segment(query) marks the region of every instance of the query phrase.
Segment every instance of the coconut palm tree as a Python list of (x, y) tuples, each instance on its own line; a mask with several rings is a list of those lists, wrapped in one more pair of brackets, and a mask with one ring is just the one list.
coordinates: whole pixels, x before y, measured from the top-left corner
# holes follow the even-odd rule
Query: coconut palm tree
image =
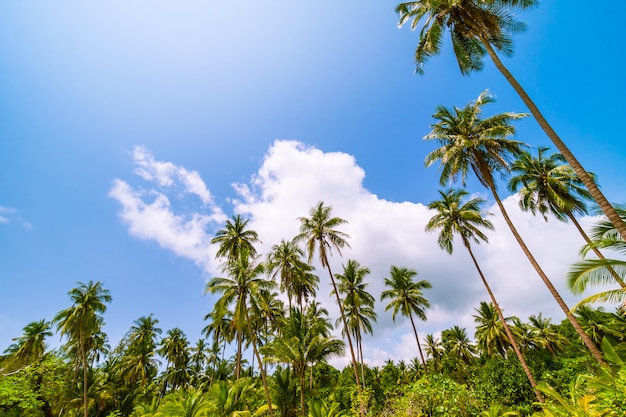
[(327, 335), (327, 323), (323, 323), (315, 318), (293, 307), (289, 315), (283, 319), (280, 326), (282, 330), (282, 336), (274, 340), (261, 348), (268, 361), (287, 364), (292, 366), (294, 372), (298, 377), (300, 385), (300, 400), (301, 414), (305, 416), (305, 391), (306, 385), (305, 380), (307, 367), (331, 356), (343, 353), (344, 343)]
[(245, 331), (252, 345), (254, 354), (258, 362), (270, 415), (273, 417), (273, 410), (265, 370), (259, 353), (256, 334), (252, 327), (249, 311), (259, 308), (250, 306), (256, 302), (255, 298), (260, 291), (272, 289), (274, 282), (264, 279), (265, 266), (250, 255), (246, 247), (239, 251), (239, 259), (228, 263), (226, 271), (229, 277), (225, 278), (215, 277), (207, 284), (207, 290), (214, 294), (219, 293), (223, 294), (216, 303), (233, 307), (233, 323), (238, 335), (238, 355), (237, 378), (239, 378), (241, 363), (241, 343)]
[[(354, 337), (361, 367), (361, 375), (362, 383), (365, 384), (364, 377), (364, 362), (362, 344), (363, 333), (368, 333), (373, 334), (372, 326), (372, 322), (376, 322), (376, 313), (374, 309), (375, 298), (366, 290), (369, 283), (363, 282), (366, 275), (370, 273), (369, 268), (362, 266), (355, 260), (348, 260), (347, 264), (343, 266), (343, 273), (335, 276), (338, 281), (338, 289), (344, 300), (344, 311), (346, 312), (349, 328), (344, 328), (344, 332), (350, 331)], [(341, 319), (338, 319), (336, 325), (340, 324)]]
[(256, 257), (256, 250), (253, 245), (260, 242), (257, 232), (253, 230), (247, 230), (249, 219), (244, 220), (240, 215), (232, 216), (232, 220), (227, 220), (224, 228), (216, 232), (215, 236), (210, 243), (220, 245), (215, 257), (225, 259), (224, 268), (227, 268), (229, 262), (238, 261), (240, 252), (245, 249), (251, 257)]
[(463, 203), (463, 199), (468, 195), (467, 191), (460, 189), (450, 189), (446, 191), (439, 191), (441, 198), (430, 203), (428, 208), (436, 211), (436, 215), (431, 218), (425, 227), (426, 231), (440, 230), (438, 241), (439, 246), (451, 254), (453, 250), (453, 242), (455, 234), (459, 236), (468, 252), (495, 309), (501, 324), (539, 401), (542, 401), (541, 395), (536, 386), (536, 382), (517, 344), (495, 297), (483, 273), (473, 252), (471, 244), (472, 241), (477, 244), (488, 239), (481, 229), (493, 230), (493, 224), (482, 216), (480, 209), (485, 201), (479, 198), (473, 198)]
[[(520, 197), (519, 206), (524, 211), (530, 211), (533, 215), (539, 212), (547, 222), (547, 213), (551, 213), (559, 220), (563, 221), (570, 220), (584, 239), (588, 246), (598, 258), (604, 260), (605, 258), (598, 248), (593, 244), (590, 238), (576, 219), (575, 214), (588, 214), (586, 202), (591, 200), (591, 196), (580, 179), (569, 165), (568, 166), (562, 154), (556, 153), (546, 156), (547, 147), (539, 147), (535, 158), (529, 151), (523, 151), (511, 165), (512, 176), (509, 181), (509, 189), (514, 192), (519, 191)], [(626, 290), (626, 284), (612, 267), (608, 265), (607, 269), (611, 276), (622, 288)]]
[[(476, 326), (475, 336), (478, 348), (482, 353), (492, 357), (495, 354), (499, 354), (504, 357), (511, 344), (510, 340), (494, 304), (482, 301), (476, 310), (477, 314), (473, 315)], [(505, 322), (511, 319), (505, 317)]]
[(425, 338), (425, 352), (428, 357), (432, 358), (433, 364), (433, 368), (436, 370), (441, 370), (441, 362), (445, 352), (442, 344), (440, 339), (433, 336), (433, 334), (427, 334)]
[(390, 278), (384, 278), (385, 286), (390, 288), (382, 292), (381, 297), (381, 302), (385, 299), (391, 299), (385, 308), (385, 311), (392, 309), (392, 320), (395, 320), (398, 313), (409, 317), (415, 336), (423, 366), (426, 372), (426, 364), (419, 339), (414, 320), (413, 315), (424, 321), (426, 320), (426, 315), (425, 310), (430, 307), (430, 303), (423, 295), (423, 289), (431, 288), (432, 286), (427, 280), (421, 280), (416, 282), (412, 280), (418, 274), (415, 270), (404, 267), (391, 266), (390, 271)]
[(159, 362), (154, 356), (156, 352), (157, 340), (162, 331), (161, 329), (157, 327), (158, 321), (150, 315), (141, 317), (135, 321), (126, 335), (124, 342), (126, 349), (121, 360), (121, 372), (127, 381), (133, 384), (140, 382), (141, 387), (146, 387), (149, 382), (156, 376), (158, 370)]
[(45, 339), (53, 334), (51, 330), (51, 323), (42, 319), (28, 324), (23, 329), (23, 333), (20, 337), (12, 339), (13, 343), (4, 351), (5, 355), (9, 356), (11, 362), (21, 364), (27, 364), (39, 362), (44, 358), (46, 347)]
[(494, 0), (490, 1), (476, 0), (419, 0), (399, 4), (396, 8), (401, 26), (411, 20), (411, 29), (415, 29), (422, 22), (419, 42), (415, 52), (416, 72), (423, 73), (423, 67), (429, 57), (440, 52), (446, 30), (450, 33), (453, 47), (461, 72), (465, 75), (483, 68), (482, 59), (486, 53), (526, 105), (540, 126), (574, 170), (606, 216), (615, 226), (624, 240), (626, 240), (626, 225), (602, 193), (593, 179), (549, 124), (530, 97), (502, 62), (496, 51), (509, 55), (512, 53), (513, 41), (511, 35), (524, 30), (526, 25), (514, 19), (518, 10), (526, 10), (536, 5), (538, 0)]
[(83, 409), (84, 417), (88, 417), (88, 377), (89, 365), (98, 357), (100, 352), (106, 350), (106, 337), (102, 331), (104, 324), (103, 314), (106, 310), (106, 304), (111, 301), (110, 292), (104, 288), (100, 281), (94, 282), (90, 281), (86, 284), (79, 282), (77, 287), (70, 290), (68, 294), (73, 302), (72, 306), (58, 313), (53, 320), (61, 336), (66, 338), (70, 351), (76, 356), (74, 368), (77, 373), (80, 368), (83, 372)]
[(442, 332), (442, 341), (446, 354), (455, 359), (465, 364), (468, 364), (474, 360), (476, 348), (469, 338), (466, 329), (456, 325)]
[[(329, 261), (333, 248), (341, 255), (341, 249), (345, 247), (350, 247), (347, 241), (348, 235), (336, 229), (339, 226), (346, 223), (346, 220), (338, 217), (332, 217), (332, 206), (325, 206), (323, 202), (320, 202), (309, 211), (310, 217), (300, 217), (300, 232), (294, 239), (295, 242), (304, 242), (309, 264), (317, 251), (320, 263), (328, 271), (336, 298), (344, 328), (349, 328), (346, 316)], [(350, 332), (346, 332), (351, 358), (359, 395), (361, 392), (361, 383), (357, 366), (357, 362)], [(361, 406), (361, 414), (365, 412)]]
[(267, 257), (267, 265), (268, 271), (274, 280), (278, 275), (280, 278), (280, 290), (286, 292), (288, 300), (289, 310), (292, 307), (293, 287), (297, 275), (301, 273), (302, 268), (305, 263), (302, 259), (304, 256), (304, 251), (293, 241), (288, 241), (282, 240), (280, 244), (274, 245)]
[(175, 391), (177, 387), (186, 387), (189, 381), (189, 363), (190, 359), (189, 348), (189, 343), (185, 334), (180, 328), (176, 327), (168, 330), (166, 336), (162, 339), (160, 344), (159, 353), (166, 361), (166, 367), (163, 378), (163, 385), (162, 392), (171, 391)]
[(562, 350), (567, 340), (556, 328), (551, 322), (551, 318), (544, 318), (541, 313), (538, 315), (531, 315), (529, 318), (529, 322), (533, 343), (533, 344), (549, 351), (552, 355), (556, 355), (558, 351)]
[(440, 105), (433, 117), (439, 121), (431, 126), (432, 130), (424, 139), (438, 141), (440, 147), (426, 156), (426, 165), (429, 166), (437, 162), (441, 163), (441, 184), (460, 178), (464, 186), (466, 178), (470, 172), (474, 173), (481, 184), (490, 190), (509, 228), (529, 261), (593, 356), (600, 364), (604, 364), (601, 353), (585, 333), (565, 302), (532, 254), (512, 222), (498, 194), (494, 175), (497, 171), (503, 175), (509, 172), (510, 160), (521, 153), (523, 146), (521, 142), (509, 139), (516, 132), (511, 122), (526, 116), (518, 113), (504, 113), (485, 118), (481, 116), (483, 106), (494, 101), (486, 92), (482, 92), (476, 100), (461, 109), (456, 107), (452, 110)]
[[(600, 285), (613, 283), (614, 277), (610, 270), (615, 271), (619, 277), (626, 276), (626, 261), (619, 259), (585, 259), (575, 263), (567, 274), (567, 282), (571, 291), (576, 294), (581, 294), (591, 285)], [(589, 250), (596, 248), (608, 249), (621, 254), (626, 254), (626, 244), (610, 221), (604, 219), (597, 223), (590, 232), (591, 244), (587, 244), (581, 252), (584, 256)], [(620, 303), (625, 307), (626, 290), (621, 286), (619, 289), (606, 290), (583, 299), (572, 309), (576, 310), (579, 306), (590, 303), (601, 302)], [(626, 219), (626, 208), (618, 206), (616, 209), (622, 219)]]

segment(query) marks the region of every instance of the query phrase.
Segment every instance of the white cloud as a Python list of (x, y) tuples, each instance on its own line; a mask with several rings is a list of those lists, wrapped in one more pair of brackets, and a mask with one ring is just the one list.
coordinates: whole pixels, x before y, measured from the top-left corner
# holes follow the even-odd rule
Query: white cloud
[[(427, 322), (415, 321), (421, 338), (430, 333), (439, 335), (441, 331), (454, 325), (465, 327), (471, 337), (474, 331), (473, 314), (481, 301), (489, 300), (466, 249), (457, 241), (452, 256), (437, 247), (437, 233), (425, 233), (424, 227), (433, 214), (422, 202), (394, 202), (381, 199), (363, 187), (364, 171), (351, 155), (339, 152), (327, 153), (295, 141), (276, 141), (270, 146), (262, 165), (249, 184), (235, 184), (235, 211), (250, 218), (250, 227), (257, 231), (263, 243), (258, 248), (263, 255), (282, 239), (290, 239), (299, 232), (299, 217), (309, 215), (309, 210), (320, 201), (333, 206), (333, 215), (349, 221), (340, 229), (349, 234), (351, 248), (344, 248), (342, 258), (335, 252), (331, 262), (334, 272), (340, 272), (342, 264), (353, 258), (371, 270), (369, 290), (378, 301), (391, 265), (413, 268), (418, 271), (417, 279), (427, 279), (434, 288), (424, 291), (431, 304)], [(218, 207), (213, 206), (211, 214), (187, 213), (175, 214), (167, 196), (176, 179), (182, 180), (185, 191), (200, 196), (206, 188), (200, 177), (168, 162), (157, 162), (144, 148), (136, 148), (134, 153), (138, 175), (157, 186), (169, 187), (164, 191), (137, 191), (124, 181), (116, 180), (110, 195), (122, 204), (121, 216), (129, 226), (130, 233), (138, 238), (155, 240), (163, 247), (203, 265), (210, 272), (215, 272), (216, 263), (207, 255), (211, 253), (206, 227), (210, 222), (223, 222), (226, 218)], [(497, 206), (487, 207), (496, 230), (488, 233), (490, 243), (474, 246), (475, 255), (501, 306), (507, 315), (516, 315), (525, 320), (531, 315), (541, 312), (559, 322), (564, 316), (518, 246), (499, 213)], [(541, 265), (570, 306), (576, 301), (565, 286), (564, 276), (569, 265), (576, 260), (582, 241), (573, 226), (552, 219), (548, 222), (519, 210), (515, 195), (504, 199), (504, 203), (514, 223)], [(410, 322), (401, 316), (392, 321), (390, 311), (384, 312), (386, 302), (377, 304), (378, 321), (374, 327), (374, 337), (364, 337), (366, 362), (381, 366), (387, 358), (409, 360), (418, 355)], [(333, 320), (338, 316), (338, 309), (330, 294), (330, 283), (326, 272), (316, 265), (321, 280), (318, 299), (329, 311)], [(348, 354), (331, 362), (339, 366), (347, 364)]]
[[(119, 216), (128, 226), (131, 235), (140, 239), (156, 241), (160, 246), (182, 257), (192, 260), (207, 270), (212, 269), (213, 257), (210, 245), (211, 236), (207, 231), (207, 226), (222, 223), (226, 217), (220, 208), (214, 205), (209, 192), (198, 173), (188, 171), (169, 162), (157, 162), (143, 147), (135, 147), (133, 154), (134, 161), (138, 166), (135, 173), (150, 183), (151, 188), (138, 190), (124, 181), (116, 178), (108, 195), (123, 205)], [(177, 213), (166, 192), (174, 194), (182, 199), (188, 194), (193, 194), (200, 198), (203, 204), (200, 211), (185, 210)], [(176, 180), (182, 181), (182, 187), (176, 187)], [(164, 192), (158, 189), (166, 186)]]
[(135, 169), (135, 173), (148, 181), (155, 181), (160, 187), (170, 187), (175, 185), (175, 180), (181, 181), (184, 185), (186, 192), (193, 194), (199, 197), (204, 204), (212, 203), (212, 197), (197, 171), (189, 171), (170, 162), (156, 161), (153, 156), (143, 146), (135, 146), (132, 153), (134, 162), (139, 166)]
[[(378, 299), (384, 288), (384, 280), (391, 265), (410, 267), (418, 271), (417, 279), (427, 279), (434, 287), (424, 293), (431, 303), (427, 322), (416, 322), (421, 337), (428, 333), (435, 333), (456, 324), (466, 327), (471, 337), (474, 330), (472, 314), (481, 301), (489, 298), (464, 247), (457, 241), (452, 256), (441, 250), (436, 243), (436, 233), (425, 233), (424, 228), (432, 214), (424, 204), (412, 202), (392, 202), (380, 199), (363, 187), (364, 172), (352, 156), (340, 152), (326, 153), (294, 141), (276, 141), (270, 148), (251, 186), (237, 184), (240, 200), (236, 206), (237, 211), (251, 216), (250, 227), (257, 231), (264, 243), (259, 252), (265, 253), (282, 239), (290, 239), (298, 232), (300, 216), (308, 216), (309, 209), (320, 201), (333, 206), (333, 214), (349, 222), (341, 229), (349, 234), (351, 249), (344, 249), (342, 259), (336, 253), (332, 260), (332, 268), (337, 273), (348, 259), (355, 259), (371, 270), (369, 291)], [(495, 206), (489, 207), (496, 230), (489, 233), (490, 243), (474, 246), (475, 254), (498, 300), (508, 315), (516, 315), (525, 320), (529, 315), (541, 312), (560, 321), (565, 317), (524, 256)], [(513, 221), (562, 296), (573, 306), (574, 299), (565, 286), (563, 277), (569, 265), (576, 260), (582, 241), (573, 226), (553, 220), (547, 222), (520, 211), (515, 196), (504, 200)], [(391, 312), (384, 312), (384, 303), (377, 303), (378, 322), (374, 329), (376, 335), (370, 340), (378, 345), (365, 349), (373, 355), (367, 361), (380, 366), (383, 352), (388, 352), (393, 358), (408, 360), (417, 355), (413, 334), (409, 321), (397, 316), (395, 325), (391, 319)], [(330, 296), (329, 277), (318, 265), (317, 272), (321, 279), (318, 297), (335, 318), (339, 313)], [(387, 340), (387, 346), (379, 345), (383, 340)]]

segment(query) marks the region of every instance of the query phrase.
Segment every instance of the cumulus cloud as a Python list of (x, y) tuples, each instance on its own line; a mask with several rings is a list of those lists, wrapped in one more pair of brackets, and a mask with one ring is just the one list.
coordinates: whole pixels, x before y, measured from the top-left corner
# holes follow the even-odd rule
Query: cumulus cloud
[[(427, 279), (434, 287), (424, 293), (431, 303), (427, 322), (417, 322), (419, 334), (435, 333), (457, 324), (466, 327), (471, 336), (474, 330), (472, 314), (481, 301), (489, 298), (464, 247), (457, 241), (452, 256), (441, 250), (436, 243), (436, 233), (425, 233), (424, 227), (433, 214), (426, 206), (428, 202), (394, 202), (381, 199), (363, 187), (364, 171), (351, 155), (338, 152), (327, 153), (295, 141), (276, 141), (269, 149), (261, 167), (249, 185), (236, 184), (239, 197), (235, 208), (251, 218), (251, 227), (258, 232), (265, 245), (259, 251), (265, 253), (282, 239), (290, 239), (298, 233), (300, 216), (308, 216), (310, 208), (320, 201), (333, 207), (333, 214), (348, 221), (341, 230), (350, 235), (350, 246), (332, 258), (333, 272), (340, 272), (348, 259), (355, 259), (371, 270), (368, 289), (378, 300), (391, 265), (413, 268), (418, 272), (417, 279)], [(528, 262), (502, 219), (496, 205), (485, 208), (494, 215), (490, 217), (496, 229), (488, 234), (491, 243), (476, 246), (474, 250), (483, 270), (507, 315), (517, 315), (524, 320), (530, 315), (542, 312), (560, 321), (564, 316)], [(515, 224), (540, 263), (563, 297), (573, 305), (574, 299), (565, 287), (564, 278), (568, 265), (575, 261), (582, 242), (573, 226), (553, 220), (548, 222), (519, 211), (515, 195), (505, 199), (504, 203)], [(374, 337), (365, 337), (366, 351), (371, 353), (370, 363), (381, 364), (382, 355), (408, 360), (418, 354), (409, 321), (399, 316), (392, 323), (390, 311), (384, 311), (386, 301), (377, 305), (378, 322), (374, 328)], [(335, 318), (339, 313), (330, 295), (329, 277), (318, 263), (317, 272), (321, 279), (318, 297)], [(387, 346), (379, 345), (386, 340)]]
[[(418, 333), (422, 339), (427, 334), (439, 335), (441, 331), (454, 325), (465, 327), (471, 337), (474, 331), (473, 314), (481, 301), (489, 298), (464, 247), (457, 241), (452, 256), (438, 248), (436, 233), (425, 233), (425, 225), (434, 214), (427, 207), (428, 202), (395, 202), (382, 199), (363, 187), (365, 173), (353, 156), (340, 152), (328, 152), (294, 141), (277, 140), (268, 149), (261, 166), (248, 183), (233, 184), (235, 211), (249, 218), (251, 228), (257, 231), (263, 243), (258, 249), (263, 255), (283, 239), (292, 239), (299, 231), (299, 217), (308, 216), (311, 208), (321, 201), (333, 207), (333, 214), (348, 221), (340, 230), (349, 234), (350, 248), (344, 248), (341, 255), (334, 251), (330, 266), (336, 274), (349, 259), (354, 259), (370, 269), (368, 290), (378, 301), (384, 288), (384, 281), (392, 265), (416, 269), (418, 278), (430, 281), (434, 287), (423, 292), (431, 304), (426, 322), (416, 321)], [(157, 241), (161, 246), (202, 265), (211, 273), (217, 268), (208, 257), (210, 237), (206, 231), (208, 224), (224, 222), (225, 216), (212, 200), (199, 175), (167, 162), (156, 161), (145, 149), (138, 147), (133, 154), (137, 166), (136, 173), (154, 187), (138, 190), (121, 180), (115, 180), (110, 195), (122, 204), (121, 216), (133, 236)], [(506, 315), (516, 315), (524, 320), (541, 312), (559, 322), (564, 316), (518, 246), (495, 205), (484, 208), (494, 214), (490, 218), (496, 229), (488, 234), (490, 244), (475, 245), (474, 251), (483, 271)], [(523, 238), (561, 294), (571, 306), (576, 301), (566, 288), (564, 277), (568, 266), (577, 259), (578, 249), (583, 243), (573, 226), (553, 220), (548, 222), (519, 210), (516, 195), (504, 198), (504, 204)], [(393, 322), (390, 311), (385, 311), (386, 302), (377, 301), (378, 320), (374, 327), (374, 336), (364, 337), (366, 363), (381, 366), (387, 358), (408, 361), (419, 354), (409, 320), (399, 315)], [(177, 180), (185, 192), (197, 196), (210, 205), (210, 213), (190, 212), (174, 213), (169, 197)], [(331, 284), (326, 272), (317, 262), (316, 271), (321, 280), (317, 298), (329, 311), (333, 320), (340, 315), (331, 294)], [(348, 363), (347, 355), (332, 362), (339, 367)], [(594, 219), (582, 218), (583, 226)]]
[[(130, 234), (139, 239), (156, 241), (163, 248), (171, 251), (177, 255), (192, 260), (206, 269), (211, 269), (213, 258), (210, 245), (211, 236), (207, 230), (208, 226), (222, 223), (226, 217), (220, 208), (213, 203), (212, 197), (198, 173), (194, 171), (189, 171), (170, 162), (157, 161), (144, 147), (134, 147), (133, 158), (137, 166), (134, 172), (149, 183), (147, 188), (135, 188), (123, 180), (115, 179), (109, 195), (121, 204), (120, 218), (128, 225)], [(168, 194), (174, 195), (179, 199), (184, 199), (190, 194), (201, 199), (202, 205), (191, 211), (187, 205), (183, 210), (176, 211)]]

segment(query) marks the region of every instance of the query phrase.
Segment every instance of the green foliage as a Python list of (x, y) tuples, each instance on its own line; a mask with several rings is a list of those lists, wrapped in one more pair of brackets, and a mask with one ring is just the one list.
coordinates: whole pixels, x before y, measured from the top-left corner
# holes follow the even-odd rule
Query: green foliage
[(472, 379), (474, 392), (479, 402), (486, 406), (490, 404), (497, 404), (522, 411), (529, 412), (532, 408), (532, 404), (535, 397), (533, 390), (517, 358), (513, 354), (508, 357), (494, 356), (487, 359), (477, 365)]
[(466, 417), (478, 415), (479, 405), (473, 394), (465, 385), (457, 383), (450, 379), (440, 375), (428, 375), (407, 387), (404, 396), (397, 399), (391, 405), (392, 415), (400, 417), (407, 417), (412, 416), (419, 417), (423, 416), (436, 417)]

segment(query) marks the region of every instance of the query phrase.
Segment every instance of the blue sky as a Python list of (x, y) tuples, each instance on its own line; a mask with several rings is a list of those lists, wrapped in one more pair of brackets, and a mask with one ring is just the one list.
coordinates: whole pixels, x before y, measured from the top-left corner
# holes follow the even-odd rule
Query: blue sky
[[(193, 341), (197, 339), (213, 300), (203, 294), (205, 281), (217, 273), (208, 242), (222, 220), (238, 211), (248, 217), (264, 243), (261, 252), (296, 232), (297, 222), (320, 199), (334, 206), (336, 214), (348, 220), (352, 249), (334, 261), (336, 270), (351, 256), (372, 269), (372, 293), (377, 293), (390, 264), (405, 264), (433, 283), (431, 320), (421, 325), (423, 333), (435, 333), (460, 322), (471, 329), (473, 308), (485, 297), (462, 250), (448, 257), (422, 229), (430, 216), (424, 206), (438, 196), (437, 168), (425, 169), (422, 159), (434, 146), (420, 139), (429, 132), (435, 105), (464, 106), (486, 88), (498, 98), (487, 112), (526, 111), (522, 102), (488, 60), (483, 71), (463, 78), (448, 47), (428, 63), (425, 76), (414, 75), (413, 54), (418, 34), (398, 27), (393, 2), (272, 1), (235, 3), (203, 1), (111, 1), (103, 4), (73, 1), (39, 2), (25, 1), (0, 4), (0, 273), (0, 351), (5, 349), (29, 321), (49, 319), (70, 304), (66, 293), (79, 281), (101, 280), (114, 296), (106, 315), (108, 335), (115, 344), (139, 316), (154, 313), (164, 331), (179, 325)], [(623, 185), (624, 140), (619, 127), (625, 90), (622, 34), (619, 25), (593, 26), (587, 2), (556, 0), (519, 15), (529, 29), (516, 37), (515, 55), (503, 60), (586, 168), (596, 174), (608, 199), (620, 203), (626, 201)], [(508, 313), (524, 317), (541, 312), (562, 319), (503, 226), (498, 228), (481, 252)], [(581, 243), (569, 226), (516, 214), (532, 245), (558, 284)], [(405, 321), (392, 324), (380, 305), (377, 332), (365, 352), (371, 362), (415, 356), (400, 345), (411, 332)], [(536, 146), (550, 143), (531, 118), (518, 122), (518, 139)], [(616, 1), (609, 13), (618, 16), (626, 13), (626, 4)], [(484, 190), (471, 183), (469, 190), (487, 197)], [(327, 299), (327, 287), (321, 287), (319, 296)], [(533, 299), (522, 303), (520, 293)]]

